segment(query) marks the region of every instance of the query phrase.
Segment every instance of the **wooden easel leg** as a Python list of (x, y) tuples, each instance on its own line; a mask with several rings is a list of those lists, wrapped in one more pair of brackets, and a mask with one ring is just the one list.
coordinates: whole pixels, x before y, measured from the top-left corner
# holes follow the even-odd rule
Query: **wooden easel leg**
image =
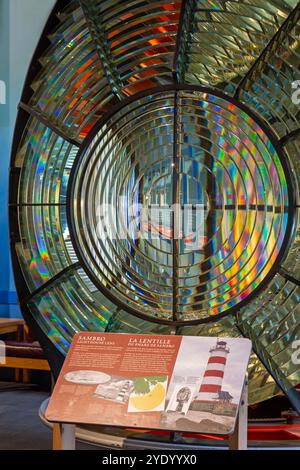
[(62, 450), (62, 425), (60, 424), (54, 424), (53, 427), (53, 449), (54, 451), (58, 451)]
[(23, 369), (23, 383), (25, 384), (29, 384), (30, 382), (30, 371), (27, 369)]
[(76, 442), (75, 433), (76, 429), (75, 425), (65, 424), (59, 424), (55, 423), (53, 427), (53, 450), (57, 451), (66, 450), (76, 450)]
[(245, 382), (242, 394), (241, 399), (236, 426), (234, 433), (229, 437), (229, 450), (246, 450), (248, 445), (248, 385), (246, 380)]
[(15, 382), (18, 383), (22, 381), (21, 375), (22, 373), (22, 369), (20, 369), (16, 368), (15, 371)]
[[(20, 326), (18, 326), (16, 333), (16, 340), (18, 343), (22, 341), (23, 339), (24, 334), (23, 333), (23, 328)], [(17, 369), (16, 367), (15, 372), (15, 382), (20, 383), (18, 382), (22, 382), (23, 376), (23, 370), (21, 369)]]
[(53, 391), (55, 386), (55, 380), (53, 375), (51, 372), (51, 395)]

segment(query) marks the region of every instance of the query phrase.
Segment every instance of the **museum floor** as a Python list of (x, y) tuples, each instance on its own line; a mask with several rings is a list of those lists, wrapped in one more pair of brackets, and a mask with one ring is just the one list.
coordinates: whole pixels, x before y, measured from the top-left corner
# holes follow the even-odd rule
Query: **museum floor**
[[(12, 384), (0, 383), (0, 450), (51, 450), (52, 444), (52, 436), (51, 431), (42, 424), (38, 415), (39, 406), (49, 395), (48, 393), (34, 388), (18, 386), (12, 390)], [(92, 450), (96, 448), (78, 443), (77, 448), (81, 450)]]

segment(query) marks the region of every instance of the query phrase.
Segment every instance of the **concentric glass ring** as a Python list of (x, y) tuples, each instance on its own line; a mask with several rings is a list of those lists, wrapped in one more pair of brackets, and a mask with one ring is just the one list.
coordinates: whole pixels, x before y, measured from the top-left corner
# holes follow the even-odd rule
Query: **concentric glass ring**
[(223, 96), (191, 89), (154, 92), (131, 100), (117, 111), (106, 122), (101, 122), (78, 159), (72, 179), (72, 197), (70, 203), (70, 217), (73, 243), (80, 259), (93, 282), (120, 307), (147, 318), (173, 322), (200, 322), (215, 318), (243, 305), (264, 282), (284, 249), (288, 238), (289, 198), (287, 187), (287, 174), (269, 135), (244, 109)]

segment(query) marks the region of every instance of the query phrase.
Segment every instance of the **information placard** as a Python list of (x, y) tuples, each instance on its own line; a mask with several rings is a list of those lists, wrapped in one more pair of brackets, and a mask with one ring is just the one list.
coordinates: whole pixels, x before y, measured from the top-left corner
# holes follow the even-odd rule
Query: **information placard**
[(83, 332), (76, 335), (73, 342), (56, 385), (46, 413), (46, 418), (51, 422), (107, 425), (111, 426), (146, 429), (204, 433), (223, 435), (231, 434), (234, 430), (252, 344), (248, 339), (231, 338), (195, 337), (94, 333)]

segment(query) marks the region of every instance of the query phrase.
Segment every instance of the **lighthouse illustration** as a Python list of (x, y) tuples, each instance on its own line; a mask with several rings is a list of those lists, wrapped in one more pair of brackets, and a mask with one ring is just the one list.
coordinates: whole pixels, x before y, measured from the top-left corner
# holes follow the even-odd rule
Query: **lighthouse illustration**
[(196, 395), (191, 406), (193, 410), (203, 408), (204, 403), (213, 405), (217, 400), (231, 402), (233, 397), (227, 392), (222, 389), (222, 385), (228, 356), (230, 352), (226, 342), (218, 339), (216, 345), (210, 349), (210, 356), (208, 360), (207, 365), (199, 391)]

